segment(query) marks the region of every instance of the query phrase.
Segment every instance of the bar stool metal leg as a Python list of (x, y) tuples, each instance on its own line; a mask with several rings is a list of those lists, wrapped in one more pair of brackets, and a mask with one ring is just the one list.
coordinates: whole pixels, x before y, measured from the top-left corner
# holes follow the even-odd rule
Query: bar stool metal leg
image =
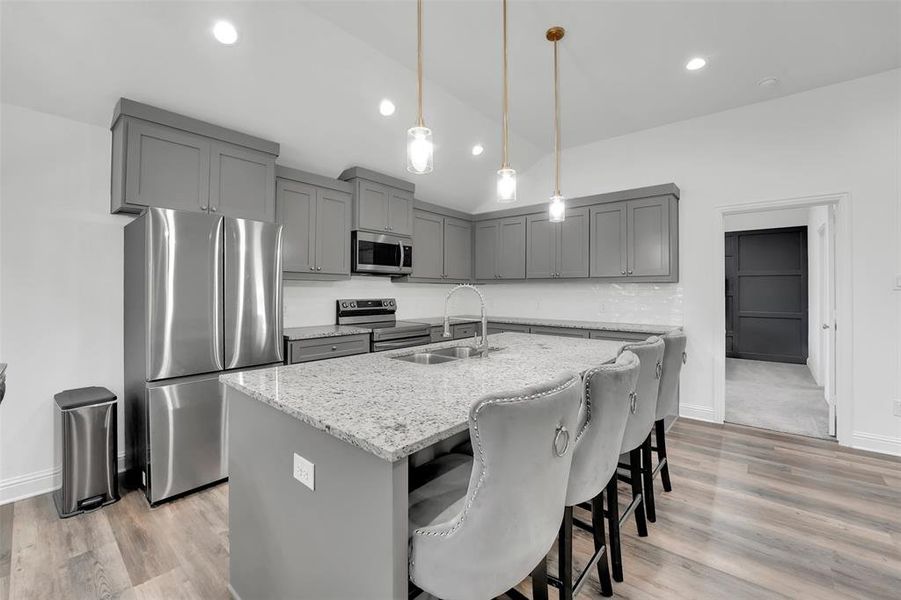
[(615, 475), (608, 484), (606, 492), (607, 502), (607, 515), (610, 532), (609, 536), (610, 542), (610, 553), (613, 579), (618, 582), (623, 582), (622, 556), (621, 554), (618, 494), (618, 480)]
[(651, 450), (651, 435), (649, 431), (646, 441), (641, 445), (641, 469), (643, 484), (643, 491), (647, 517), (648, 521), (652, 522), (656, 522), (656, 512), (654, 496), (652, 455)]
[[(633, 501), (637, 498), (642, 498), (641, 447), (630, 450), (630, 481), (632, 489)], [(645, 510), (645, 503), (643, 499), (637, 503), (634, 513), (639, 537), (646, 537), (648, 534)]]
[(560, 592), (560, 600), (571, 600), (573, 596), (572, 567), (572, 539), (573, 517), (573, 507), (570, 506), (565, 508), (564, 514), (558, 539), (558, 575), (561, 583)]
[(672, 489), (669, 472), (665, 439), (665, 424), (663, 419), (655, 422), (655, 433), (656, 449), (660, 474), (664, 492), (670, 492)]
[(547, 562), (546, 555), (533, 571), (531, 576), (532, 582), (532, 596), (533, 600), (548, 600)]

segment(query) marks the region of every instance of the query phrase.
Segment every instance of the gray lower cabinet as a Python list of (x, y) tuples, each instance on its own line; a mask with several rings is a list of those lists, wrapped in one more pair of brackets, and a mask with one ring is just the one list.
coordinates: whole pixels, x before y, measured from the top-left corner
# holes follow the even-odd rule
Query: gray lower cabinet
[(478, 222), (475, 225), (475, 260), (476, 280), (514, 279), (524, 279), (526, 275), (526, 216), (518, 216)]
[(369, 335), (364, 333), (359, 335), (341, 336), (307, 339), (291, 341), (286, 339), (286, 350), (285, 355), (287, 364), (292, 364), (359, 354), (368, 353), (370, 348)]
[(470, 222), (421, 210), (413, 210), (413, 235), (414, 253), (412, 278), (421, 279), (460, 281), (467, 281), (471, 279), (472, 271), (472, 226)]
[(206, 212), (271, 222), (275, 220), (275, 161), (279, 151), (278, 144), (122, 98), (115, 109), (112, 133), (111, 213), (138, 213), (148, 206), (198, 212)]
[(210, 211), (233, 217), (275, 222), (275, 157), (237, 146), (220, 142), (213, 142), (211, 151), (210, 172)]
[(527, 259), (526, 278), (573, 278), (589, 276), (589, 210), (585, 208), (567, 209), (566, 220), (561, 223), (553, 223), (549, 221), (547, 214), (528, 215), (527, 220), (527, 236), (526, 253)]
[(545, 335), (589, 339), (589, 330), (561, 327), (531, 326), (530, 331), (532, 334)]
[(672, 196), (659, 196), (634, 200), (597, 205), (590, 208), (590, 251), (591, 277), (614, 279), (619, 281), (678, 282), (678, 200)]
[(326, 188), (288, 179), (277, 178), (277, 190), (278, 222), (283, 225), (283, 270), (290, 279), (300, 276), (306, 278), (327, 276), (331, 278), (350, 275), (350, 252), (351, 196), (349, 192)]
[(526, 325), (507, 323), (488, 322), (488, 332), (489, 334), (509, 332), (524, 333), (531, 333), (531, 329), (530, 326)]

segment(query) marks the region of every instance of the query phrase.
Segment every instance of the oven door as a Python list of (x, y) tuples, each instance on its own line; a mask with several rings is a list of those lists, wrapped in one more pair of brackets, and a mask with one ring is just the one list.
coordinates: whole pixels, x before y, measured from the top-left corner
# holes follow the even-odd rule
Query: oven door
[(378, 352), (405, 348), (423, 345), (431, 343), (431, 338), (429, 334), (424, 336), (411, 337), (385, 341), (374, 341), (371, 348), (372, 352)]
[(378, 273), (399, 275), (412, 273), (412, 258), (413, 248), (411, 239), (396, 236), (356, 231), (352, 235), (352, 243), (353, 271), (359, 273)]

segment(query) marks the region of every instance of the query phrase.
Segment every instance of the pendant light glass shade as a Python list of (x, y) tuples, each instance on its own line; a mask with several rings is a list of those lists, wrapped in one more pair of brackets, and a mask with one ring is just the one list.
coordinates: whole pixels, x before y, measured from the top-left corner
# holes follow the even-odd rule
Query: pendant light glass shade
[(563, 222), (565, 219), (565, 202), (563, 196), (559, 195), (555, 195), (550, 198), (549, 211), (549, 222)]
[(407, 136), (407, 170), (412, 173), (419, 174), (426, 174), (432, 172), (433, 168), (433, 149), (432, 134), (429, 128), (422, 126), (415, 126), (408, 129)]
[(506, 167), (497, 171), (497, 201), (500, 203), (511, 203), (516, 201), (516, 172), (513, 168)]

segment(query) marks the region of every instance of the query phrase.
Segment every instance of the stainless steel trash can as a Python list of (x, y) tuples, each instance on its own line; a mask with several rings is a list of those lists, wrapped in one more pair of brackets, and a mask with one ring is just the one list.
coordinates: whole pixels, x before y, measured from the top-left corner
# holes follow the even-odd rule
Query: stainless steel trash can
[(115, 502), (119, 500), (117, 460), (117, 414), (116, 395), (104, 387), (88, 387), (64, 391), (55, 395), (56, 463), (61, 465), (61, 487), (54, 492), (54, 500), (60, 517), (65, 518)]

